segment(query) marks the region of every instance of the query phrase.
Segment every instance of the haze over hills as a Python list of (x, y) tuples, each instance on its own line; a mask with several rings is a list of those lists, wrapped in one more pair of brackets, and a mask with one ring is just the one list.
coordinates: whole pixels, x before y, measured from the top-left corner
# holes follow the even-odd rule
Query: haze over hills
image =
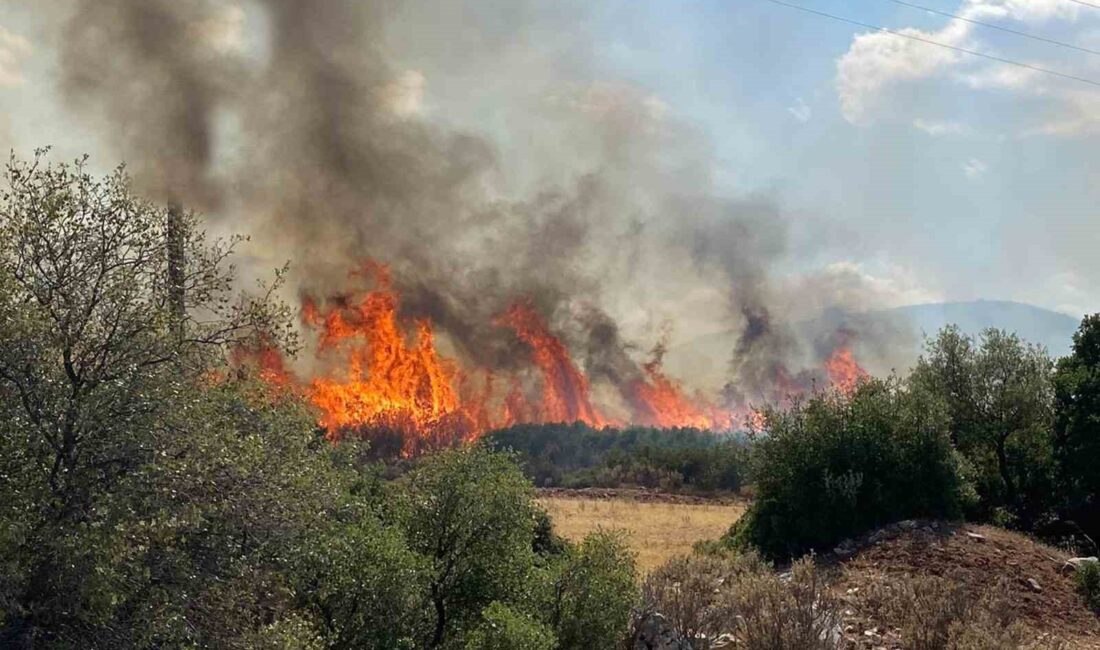
[[(904, 373), (918, 358), (924, 336), (934, 334), (947, 324), (956, 324), (966, 333), (975, 335), (985, 328), (993, 327), (1017, 333), (1024, 340), (1045, 346), (1053, 357), (1069, 354), (1073, 335), (1080, 322), (1078, 318), (1036, 306), (1012, 301), (977, 300), (975, 301), (920, 304), (866, 312), (849, 312), (838, 309), (827, 310), (816, 319), (795, 324), (795, 333), (805, 340), (813, 340), (813, 333), (846, 329), (853, 333), (853, 345), (859, 359), (872, 373), (883, 374), (895, 370)], [(721, 382), (726, 375), (730, 353), (737, 340), (737, 331), (706, 335), (673, 347), (669, 351), (666, 365), (675, 375), (696, 377), (709, 384)]]

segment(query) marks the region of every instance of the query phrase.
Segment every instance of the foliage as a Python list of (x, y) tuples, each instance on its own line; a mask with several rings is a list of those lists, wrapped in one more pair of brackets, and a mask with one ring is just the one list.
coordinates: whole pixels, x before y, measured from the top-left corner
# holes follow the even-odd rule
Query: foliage
[(498, 602), (493, 602), (482, 613), (482, 619), (478, 626), (469, 634), (465, 646), (466, 650), (550, 650), (556, 647), (556, 642), (552, 633), (546, 626), (535, 621), (529, 617)]
[(406, 477), (399, 494), (400, 506), (398, 514), (409, 547), (428, 563), (427, 608), (431, 612), (427, 647), (436, 647), (475, 624), (481, 611), (495, 600), (506, 604), (522, 599), (535, 559), (533, 546), (536, 517), (530, 484), (508, 455), (476, 448), (469, 451), (446, 451), (427, 457)]
[(590, 648), (613, 648), (618, 646), (627, 632), (631, 612), (637, 597), (637, 573), (633, 556), (629, 550), (621, 533), (610, 531), (597, 531), (585, 538), (579, 546), (570, 548), (558, 565), (550, 569), (548, 600), (539, 608), (547, 613), (548, 620), (558, 639), (560, 650), (584, 650)]
[(402, 534), (396, 527), (386, 526), (371, 513), (362, 513), (359, 519), (332, 527), (301, 552), (295, 568), (298, 579), (297, 588), (304, 605), (321, 624), (328, 647), (395, 649), (416, 647), (414, 641), (423, 636), (430, 621), (423, 604), (428, 598), (428, 562), (407, 548)]
[(925, 391), (942, 399), (948, 408), (952, 441), (974, 470), (979, 499), (975, 514), (998, 523), (1031, 528), (1050, 513), (1055, 470), (1052, 432), (1053, 402), (1052, 362), (1043, 348), (1027, 344), (1014, 335), (995, 329), (986, 329), (975, 339), (966, 336), (951, 325), (926, 343), (926, 350), (908, 380), (914, 390)]
[(1059, 361), (1054, 379), (1056, 411), (1054, 431), (1059, 469), (1059, 492), (1063, 498), (1062, 506), (1067, 517), (1076, 521), (1093, 540), (1100, 540), (1100, 473), (1097, 469), (1096, 459), (1100, 457), (1100, 313), (1085, 318), (1074, 338), (1072, 353)]
[(643, 588), (644, 600), (639, 616), (643, 617), (652, 612), (660, 612), (678, 633), (696, 648), (707, 650), (723, 634), (732, 635), (736, 647), (754, 650), (781, 650), (787, 648), (814, 650), (830, 650), (839, 647), (839, 605), (828, 591), (822, 575), (811, 558), (805, 558), (793, 564), (788, 576), (779, 576), (752, 551), (741, 555), (715, 554), (674, 559), (650, 575)]
[(770, 556), (787, 557), (815, 549), (829, 549), (840, 540), (880, 524), (911, 517), (956, 517), (965, 491), (947, 433), (947, 419), (940, 403), (925, 393), (907, 390), (896, 380), (871, 380), (862, 383), (850, 396), (834, 393), (819, 393), (785, 411), (765, 411), (766, 435), (754, 446), (752, 471), (756, 481), (757, 498), (744, 518), (731, 531), (731, 542), (740, 546), (751, 544)]
[[(227, 346), (257, 336), (286, 342), (287, 310), (263, 295), (258, 301), (234, 296), (228, 259), (233, 243), (206, 242), (192, 216), (178, 213), (179, 243), (185, 260), (176, 285), (167, 286), (169, 212), (133, 197), (121, 170), (99, 182), (85, 173), (83, 164), (47, 166), (38, 158), (32, 163), (11, 162), (7, 169), (8, 188), (0, 194), (0, 473), (0, 607), (4, 645), (85, 646), (205, 643), (230, 647), (237, 632), (283, 607), (285, 590), (278, 572), (284, 550), (309, 529), (334, 501), (325, 455), (301, 408), (260, 394), (245, 383), (215, 380), (207, 371), (218, 364)], [(172, 293), (184, 291), (183, 313), (174, 307)]]
[(1006, 584), (1000, 584), (977, 594), (962, 580), (935, 576), (907, 576), (869, 585), (868, 600), (877, 617), (894, 622), (900, 631), (904, 648), (915, 650), (952, 650), (1009, 649), (1022, 647), (1025, 636), (1023, 628), (1015, 622), (1009, 602), (1010, 596)]
[(691, 642), (694, 649), (707, 650), (719, 635), (729, 631), (731, 614), (726, 608), (729, 603), (728, 591), (734, 590), (745, 574), (758, 574), (768, 568), (755, 552), (750, 552), (733, 556), (724, 553), (698, 554), (673, 558), (650, 574), (643, 583), (641, 617), (654, 612), (660, 612), (678, 634)]
[(642, 427), (595, 429), (579, 422), (572, 424), (527, 424), (513, 426), (490, 433), (490, 443), (497, 448), (513, 450), (520, 454), (527, 474), (536, 485), (574, 488), (635, 486), (661, 489), (665, 491), (692, 490), (696, 491), (737, 490), (744, 484), (747, 459), (747, 444), (736, 436), (688, 428), (659, 429)]
[(1094, 561), (1082, 564), (1077, 570), (1075, 576), (1075, 580), (1078, 591), (1082, 596), (1089, 607), (1095, 611), (1100, 612), (1100, 563)]

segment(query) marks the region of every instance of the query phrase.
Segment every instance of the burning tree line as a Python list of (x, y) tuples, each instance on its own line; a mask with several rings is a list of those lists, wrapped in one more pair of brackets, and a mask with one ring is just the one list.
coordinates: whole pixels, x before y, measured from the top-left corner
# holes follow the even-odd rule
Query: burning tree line
[[(302, 392), (319, 411), (320, 423), (333, 441), (348, 436), (371, 438), (398, 435), (402, 455), (474, 441), (490, 430), (526, 423), (584, 423), (592, 427), (620, 426), (685, 427), (726, 431), (754, 425), (755, 411), (746, 403), (723, 403), (689, 391), (662, 369), (664, 347), (659, 345), (638, 376), (622, 380), (615, 387), (626, 409), (626, 416), (610, 415), (594, 401), (590, 379), (574, 360), (569, 350), (531, 303), (519, 299), (493, 321), (502, 336), (512, 336), (525, 346), (533, 373), (496, 371), (486, 368), (466, 367), (438, 352), (432, 321), (425, 318), (410, 321), (401, 316), (401, 297), (394, 287), (389, 266), (369, 261), (351, 274), (353, 279), (370, 285), (367, 290), (320, 299), (307, 295), (301, 302), (301, 324), (316, 337), (314, 376), (305, 378), (290, 368), (287, 359), (276, 348), (261, 345), (235, 350), (235, 362), (256, 368), (265, 381), (278, 388)], [(866, 374), (847, 344), (840, 344), (822, 365), (828, 384), (843, 392), (851, 392)], [(814, 375), (806, 372), (793, 376), (780, 365), (776, 373), (774, 398), (789, 398), (812, 388)]]

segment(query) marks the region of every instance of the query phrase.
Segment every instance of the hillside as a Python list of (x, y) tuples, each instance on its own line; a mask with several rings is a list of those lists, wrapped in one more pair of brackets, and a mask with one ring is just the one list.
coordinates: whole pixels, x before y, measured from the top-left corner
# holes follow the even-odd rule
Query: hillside
[[(888, 527), (862, 539), (847, 558), (837, 560), (838, 576), (833, 588), (843, 602), (845, 637), (857, 648), (899, 647), (900, 629), (905, 623), (897, 614), (882, 611), (883, 594), (898, 588), (898, 582), (915, 576), (943, 578), (951, 587), (959, 587), (972, 603), (1001, 589), (997, 609), (1027, 627), (1029, 637), (1039, 639), (1036, 648), (1058, 648), (1057, 639), (1065, 640), (1069, 648), (1100, 649), (1100, 619), (1086, 608), (1075, 591), (1072, 574), (1061, 571), (1068, 557), (1064, 552), (1041, 544), (1023, 535), (994, 527), (973, 525), (951, 526), (934, 522), (909, 522), (905, 525)], [(926, 588), (917, 598), (932, 599), (938, 597)]]

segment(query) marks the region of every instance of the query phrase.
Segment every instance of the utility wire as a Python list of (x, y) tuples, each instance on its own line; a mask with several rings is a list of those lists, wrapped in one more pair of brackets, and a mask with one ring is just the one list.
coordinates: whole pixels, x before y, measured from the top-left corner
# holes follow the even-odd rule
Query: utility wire
[(973, 19), (901, 0), (887, 0), (899, 5), (936, 14), (957, 20), (993, 29), (1023, 37), (1091, 54), (1100, 56), (1100, 51), (1090, 49), (1029, 33), (998, 25)]
[(1077, 4), (1089, 7), (1096, 9), (1100, 9), (1100, 4), (1096, 4), (1082, 0), (1067, 0), (1073, 2)]
[(1100, 81), (1077, 76), (1026, 63), (1005, 58), (936, 41), (912, 34), (906, 33), (813, 9), (781, 0), (764, 0), (771, 3), (838, 21), (890, 34), (969, 55), (1019, 67), (1041, 73), (1090, 85), (1100, 87)]

